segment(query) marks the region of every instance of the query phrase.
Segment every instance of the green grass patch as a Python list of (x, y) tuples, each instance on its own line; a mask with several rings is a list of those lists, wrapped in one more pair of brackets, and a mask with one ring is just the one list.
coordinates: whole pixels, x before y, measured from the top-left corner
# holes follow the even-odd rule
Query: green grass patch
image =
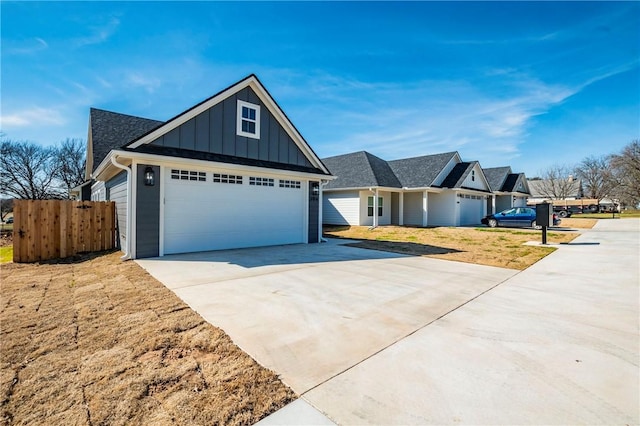
[[(610, 219), (614, 218), (614, 214), (610, 213), (590, 213), (576, 214), (571, 216), (572, 219), (582, 219), (580, 218), (589, 219)], [(640, 210), (626, 210), (621, 213), (615, 213), (615, 218), (640, 218)]]
[(0, 247), (0, 264), (12, 262), (13, 260), (13, 246), (8, 246), (4, 247)]

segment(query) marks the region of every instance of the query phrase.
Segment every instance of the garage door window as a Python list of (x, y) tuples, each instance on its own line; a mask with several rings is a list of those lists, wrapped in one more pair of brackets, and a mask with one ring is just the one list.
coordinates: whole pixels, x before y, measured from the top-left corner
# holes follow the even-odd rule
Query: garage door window
[[(374, 206), (374, 197), (369, 195), (368, 200), (368, 216), (372, 217), (373, 216)], [(382, 197), (378, 197), (378, 216), (383, 216), (383, 199)]]
[(198, 181), (202, 182), (206, 181), (206, 173), (204, 172), (193, 171), (172, 169), (171, 172), (171, 179), (181, 180)]
[(249, 179), (249, 183), (250, 185), (259, 186), (266, 186), (273, 187), (274, 185), (274, 179), (272, 178), (256, 177), (250, 177)]
[(299, 181), (285, 180), (279, 180), (279, 187), (284, 188), (291, 188), (300, 189), (301, 187), (301, 182)]
[(213, 182), (216, 183), (239, 184), (243, 184), (243, 176), (214, 173), (213, 176)]

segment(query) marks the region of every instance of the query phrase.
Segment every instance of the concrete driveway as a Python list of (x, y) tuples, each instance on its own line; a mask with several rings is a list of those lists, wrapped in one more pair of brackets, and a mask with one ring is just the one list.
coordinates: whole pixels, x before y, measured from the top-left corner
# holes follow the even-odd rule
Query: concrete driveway
[(181, 255), (138, 261), (142, 266), (171, 289), (210, 322), (224, 329), (238, 345), (263, 365), (276, 371), (303, 398), (266, 419), (266, 424), (318, 424), (329, 418), (339, 424), (634, 424), (640, 423), (638, 306), (640, 220), (608, 220), (523, 272), (344, 247), (334, 241), (323, 245), (293, 246)]
[(139, 264), (174, 292), (209, 322), (225, 330), (236, 344), (262, 364), (280, 374), (283, 381), (299, 394), (303, 394), (416, 331), (514, 275), (518, 271), (345, 247), (342, 241), (332, 240), (325, 244), (283, 246), (166, 256), (162, 258), (138, 260)]

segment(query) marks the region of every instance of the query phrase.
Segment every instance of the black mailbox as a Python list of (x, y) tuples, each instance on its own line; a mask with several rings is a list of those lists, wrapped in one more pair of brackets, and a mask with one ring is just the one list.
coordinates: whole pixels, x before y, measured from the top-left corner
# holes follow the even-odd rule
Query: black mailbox
[(552, 215), (553, 213), (552, 204), (546, 203), (536, 204), (536, 226), (548, 227), (553, 226), (553, 222)]

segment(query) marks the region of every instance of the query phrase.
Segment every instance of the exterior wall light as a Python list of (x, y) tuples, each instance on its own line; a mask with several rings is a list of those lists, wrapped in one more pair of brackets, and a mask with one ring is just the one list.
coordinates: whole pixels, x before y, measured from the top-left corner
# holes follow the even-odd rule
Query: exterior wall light
[(145, 168), (144, 175), (144, 185), (147, 186), (154, 186), (155, 184), (155, 172), (154, 172), (152, 167), (148, 166)]

